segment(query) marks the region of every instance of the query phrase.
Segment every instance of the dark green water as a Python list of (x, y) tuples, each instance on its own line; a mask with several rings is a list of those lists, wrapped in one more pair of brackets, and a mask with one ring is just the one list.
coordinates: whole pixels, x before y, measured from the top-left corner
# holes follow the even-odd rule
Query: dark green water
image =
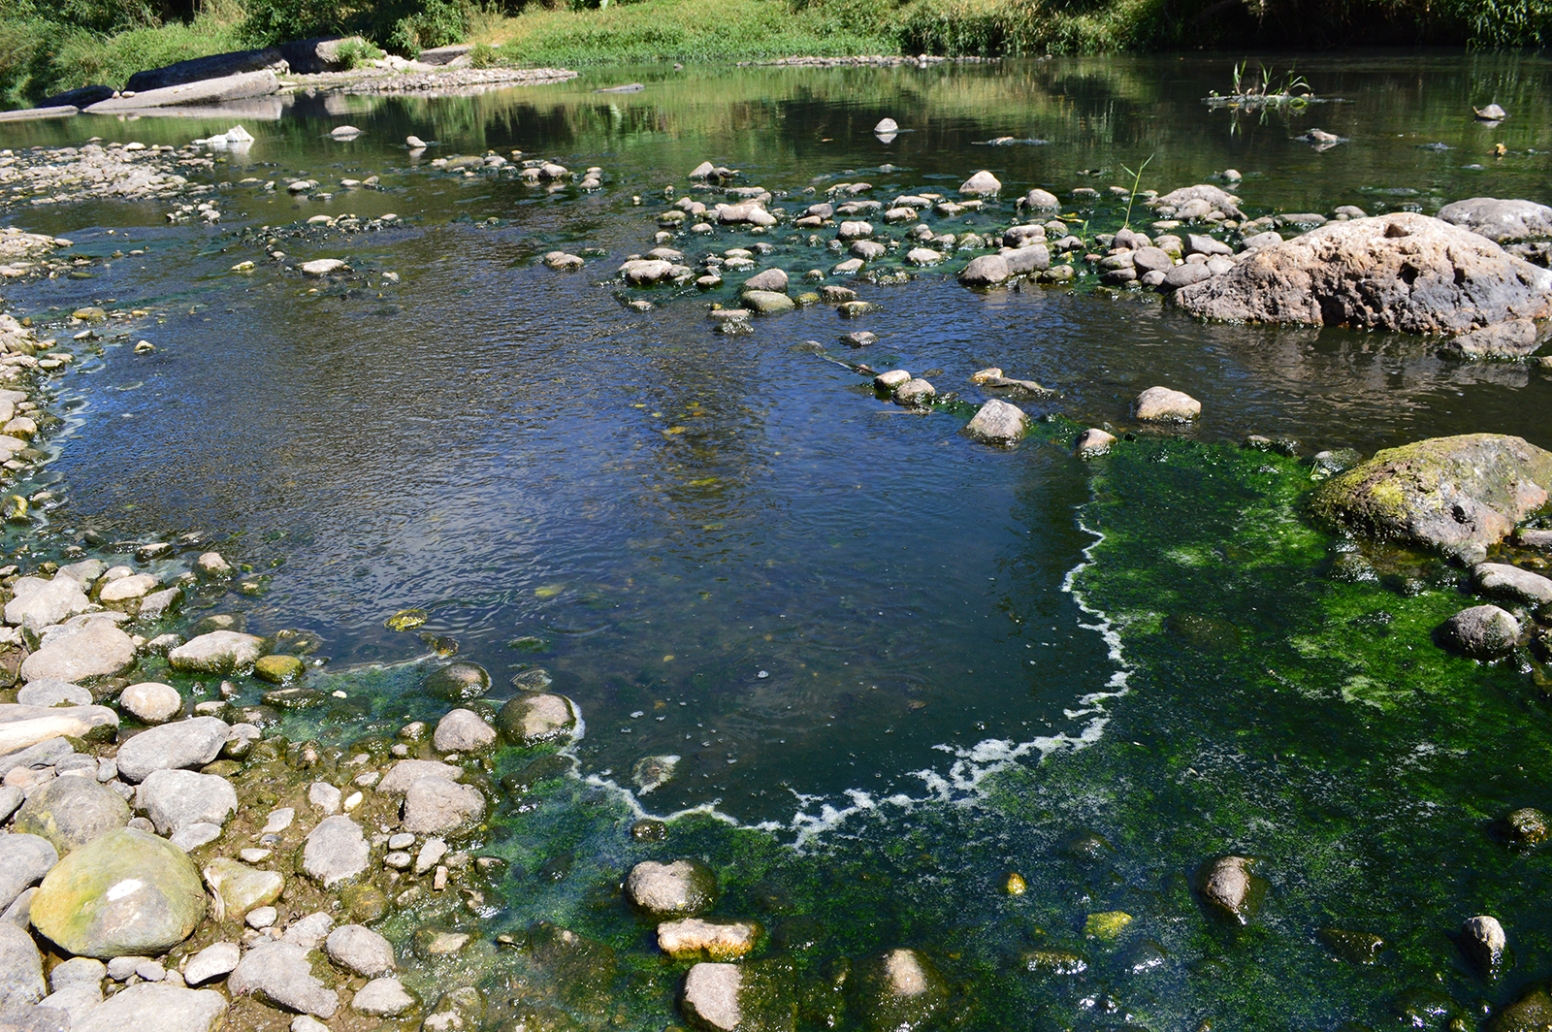
[[(14, 224), (69, 236), (85, 254), (145, 247), (145, 257), (104, 260), (93, 277), (11, 288), (11, 309), (44, 321), (91, 302), (154, 313), (111, 330), (157, 344), (154, 357), (112, 343), (63, 384), (74, 421), (52, 466), (69, 501), (52, 523), (116, 536), (204, 531), (269, 578), (262, 595), (211, 600), (264, 632), (299, 625), (324, 637), (334, 676), (382, 731), (439, 710), (415, 694), (423, 645), (381, 622), (412, 605), (498, 679), (541, 664), (586, 715), (579, 779), (550, 779), (498, 807), (483, 847), (514, 861), (480, 907), (394, 917), (398, 934), (434, 919), (497, 933), (548, 919), (609, 944), (614, 954), (499, 953), (488, 941), (460, 961), (428, 961), (410, 980), (421, 991), (476, 976), (495, 998), (546, 999), (586, 1027), (662, 1028), (682, 969), (664, 964), (613, 890), (635, 860), (701, 854), (724, 875), (723, 915), (760, 918), (805, 988), (805, 1026), (859, 1023), (819, 987), (839, 959), (904, 944), (927, 949), (955, 989), (944, 1027), (1259, 1029), (1469, 1025), (1552, 970), (1544, 856), (1510, 851), (1489, 833), (1503, 812), (1548, 799), (1549, 716), (1528, 672), (1445, 657), (1428, 635), (1465, 600), (1451, 571), (1416, 557), (1382, 557), (1387, 580), (1351, 585), (1328, 577), (1334, 542), (1301, 517), (1308, 462), (1239, 449), (1247, 433), (1294, 435), (1304, 454), (1468, 431), (1512, 432), (1552, 447), (1552, 379), (1521, 366), (1455, 365), (1424, 341), (1380, 335), (1197, 325), (1140, 294), (1033, 289), (976, 296), (953, 284), (956, 261), (904, 284), (857, 287), (880, 310), (850, 321), (823, 305), (757, 323), (751, 336), (716, 336), (695, 292), (628, 292), (610, 278), (622, 258), (651, 248), (664, 190), (705, 158), (745, 170), (741, 183), (788, 191), (866, 179), (875, 198), (954, 187), (983, 166), (1005, 182), (1004, 204), (939, 225), (950, 232), (1004, 228), (1023, 189), (1096, 187), (1103, 198), (1063, 209), (1074, 229), (1114, 230), (1125, 206), (1105, 193), (1150, 156), (1142, 187), (1168, 190), (1237, 167), (1247, 212), (1422, 209), (1464, 197), (1552, 195), (1552, 64), (1535, 58), (1376, 54), (1297, 62), (1326, 104), (1258, 121), (1204, 108), (1239, 56), (1053, 62), (926, 71), (644, 70), (462, 100), (307, 100), (272, 122), (244, 121), (257, 143), (216, 171), (221, 227), (166, 226), (165, 202), (12, 209)], [(974, 404), (970, 372), (992, 364), (1061, 392), (1025, 408), (1054, 417), (1011, 452), (976, 446), (960, 434), (969, 405), (916, 415), (887, 403), (805, 341), (846, 360), (909, 369)], [(1126, 422), (1131, 398), (1157, 382), (1201, 398), (1205, 419), (1187, 434), (1146, 435), (1087, 465), (1066, 451), (1076, 428)], [(1211, 920), (1188, 889), (1196, 865), (1226, 851), (1256, 856), (1273, 892), (1247, 929)], [(491, 149), (606, 169), (595, 195), (433, 170), (427, 158)], [(150, 118), (4, 127), (0, 146), (79, 143), (89, 136), (181, 144), (227, 125)], [(679, 777), (639, 803), (659, 815), (688, 810), (659, 845), (630, 842), (629, 770), (642, 756), (680, 754)], [(675, 240), (690, 258), (761, 240), (790, 273), (829, 268), (840, 257), (783, 229)], [(1516, 959), (1495, 983), (1467, 969), (1449, 935), (1477, 912), (1502, 918)], [(300, 202), (239, 180), (381, 176), (383, 188)], [(297, 260), (343, 256), (364, 276), (322, 289), (263, 260), (269, 238)], [(354, 236), (292, 230), (314, 214), (401, 215), (401, 228)], [(1372, 967), (1337, 959), (1319, 937), (1329, 927), (1380, 934), (1388, 945)], [(1029, 974), (1018, 959), (1030, 947), (1076, 949), (1090, 966), (1078, 977)], [(1135, 918), (1116, 943), (1085, 938), (1085, 916), (1118, 909)], [(536, 261), (554, 247), (607, 252), (569, 276)], [(344, 708), (321, 726), (327, 736), (362, 734), (359, 710)], [(1350, 139), (1323, 153), (1291, 138), (1315, 126)], [(1513, 117), (1488, 130), (1469, 111), (1492, 100)], [(416, 163), (398, 144), (408, 132), (440, 144)], [(885, 114), (909, 130), (886, 145), (868, 131)], [(835, 342), (855, 328), (880, 335), (860, 354)], [(599, 96), (589, 89), (634, 79), (643, 93)], [(345, 120), (367, 132), (347, 145), (325, 135)], [(1412, 571), (1433, 587), (1407, 596), (1392, 587)], [(534, 758), (507, 751), (493, 773), (515, 772)], [(996, 136), (1045, 139), (1043, 145), (981, 147)], [(1070, 841), (1089, 832), (1110, 845), (1076, 854)], [(1010, 870), (1030, 884), (1021, 898), (1000, 891)]]

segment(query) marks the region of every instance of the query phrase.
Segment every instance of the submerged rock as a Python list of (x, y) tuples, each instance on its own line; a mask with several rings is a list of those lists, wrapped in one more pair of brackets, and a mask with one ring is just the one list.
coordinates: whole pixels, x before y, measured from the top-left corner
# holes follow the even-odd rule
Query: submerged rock
[(1113, 435), (1101, 429), (1095, 428), (1089, 428), (1079, 434), (1074, 443), (1075, 453), (1081, 458), (1092, 458), (1106, 454), (1113, 448), (1117, 441)]
[(1552, 998), (1543, 987), (1534, 986), (1521, 995), (1516, 1001), (1499, 1011), (1487, 1026), (1488, 1032), (1543, 1032), (1552, 1027)]
[(989, 443), (1010, 444), (1020, 439), (1024, 434), (1030, 421), (1028, 415), (1016, 406), (997, 399), (992, 399), (983, 404), (966, 427), (966, 432), (974, 439)]
[(1362, 965), (1370, 965), (1375, 963), (1386, 942), (1379, 936), (1371, 933), (1350, 931), (1336, 928), (1327, 928), (1320, 931), (1320, 937), (1327, 947), (1337, 956), (1351, 963)]
[(947, 984), (924, 954), (914, 949), (895, 949), (860, 962), (850, 985), (852, 999), (862, 1023), (873, 1032), (911, 1032), (928, 1024), (941, 1012), (949, 997)]
[(1487, 546), (1504, 539), (1519, 521), (1546, 503), (1552, 480), (1552, 453), (1509, 435), (1477, 434), (1431, 439), (1377, 453), (1372, 459), (1325, 481), (1312, 496), (1312, 512), (1346, 529), (1381, 539), (1394, 539), (1480, 560)]
[(1536, 844), (1546, 839), (1550, 830), (1546, 815), (1538, 809), (1526, 807), (1511, 812), (1504, 818), (1503, 827), (1504, 834), (1510, 841), (1524, 845)]
[(1266, 882), (1251, 872), (1255, 860), (1237, 856), (1225, 856), (1210, 861), (1197, 871), (1195, 887), (1208, 908), (1242, 925), (1248, 923), (1258, 910), (1267, 890)]
[(679, 1006), (688, 1024), (702, 1032), (793, 1032), (797, 1026), (797, 1009), (792, 974), (789, 966), (780, 961), (769, 960), (744, 964), (704, 962), (693, 965), (686, 976)]
[(1531, 265), (1476, 234), (1428, 216), (1405, 212), (1330, 224), (1290, 240), (1255, 250), (1223, 275), (1175, 291), (1172, 301), (1193, 315), (1216, 320), (1346, 326), (1427, 334), (1462, 333), (1512, 319), (1541, 319), (1552, 315), (1552, 271)]
[(1511, 614), (1494, 605), (1482, 605), (1462, 610), (1447, 620), (1438, 630), (1440, 642), (1446, 647), (1470, 657), (1480, 659), (1494, 659), (1511, 652), (1521, 635), (1521, 625)]
[(718, 895), (717, 875), (697, 860), (681, 859), (668, 864), (650, 861), (639, 863), (628, 874), (624, 885), (626, 897), (636, 908), (655, 918), (688, 917), (702, 913), (714, 904)]
[(1546, 338), (1537, 323), (1529, 319), (1515, 319), (1499, 323), (1453, 338), (1440, 349), (1445, 356), (1471, 361), (1484, 360), (1518, 361), (1532, 354), (1540, 348)]
[(141, 831), (125, 828), (111, 831), (69, 854), (45, 877), (31, 905), (31, 920), (38, 931), (72, 954), (99, 958), (132, 955), (157, 955), (188, 938), (205, 913), (206, 899), (197, 870), (184, 852), (167, 841)]
[(539, 693), (517, 697), (507, 702), (498, 713), (496, 726), (502, 737), (509, 743), (519, 745), (533, 745), (571, 736), (575, 732), (578, 717), (571, 701), (564, 696), (548, 693)]

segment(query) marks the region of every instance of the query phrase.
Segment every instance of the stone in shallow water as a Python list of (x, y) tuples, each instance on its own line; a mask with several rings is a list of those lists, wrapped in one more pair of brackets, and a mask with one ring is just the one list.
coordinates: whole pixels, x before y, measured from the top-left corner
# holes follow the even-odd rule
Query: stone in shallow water
[(43, 934), (72, 954), (96, 957), (160, 953), (185, 940), (205, 913), (206, 900), (197, 870), (181, 849), (155, 836), (126, 827), (108, 833), (67, 855), (44, 879), (30, 911), (33, 924)]
[(522, 745), (533, 745), (568, 737), (574, 732), (577, 720), (576, 712), (570, 700), (563, 696), (549, 693), (540, 693), (521, 696), (508, 701), (499, 712), (496, 725), (503, 738), (511, 744)]
[(1492, 916), (1480, 915), (1468, 919), (1462, 924), (1459, 941), (1464, 955), (1482, 972), (1489, 975), (1495, 973), (1502, 963), (1507, 942), (1504, 930), (1500, 922)]
[(145, 724), (161, 724), (173, 718), (183, 709), (183, 699), (175, 688), (164, 683), (154, 682), (142, 682), (125, 688), (119, 698), (119, 706)]
[(1247, 924), (1258, 910), (1267, 890), (1265, 881), (1251, 872), (1255, 860), (1237, 856), (1225, 856), (1209, 861), (1196, 874), (1196, 889), (1209, 909), (1242, 925)]
[(84, 622), (72, 626), (68, 624), (50, 633), (42, 647), (23, 662), (20, 672), (24, 680), (52, 679), (75, 682), (94, 677), (116, 676), (134, 667), (136, 650), (134, 641), (111, 620), (104, 616), (89, 615), (75, 618)]
[(264, 640), (255, 636), (229, 630), (217, 630), (196, 637), (168, 653), (168, 661), (174, 669), (190, 673), (227, 674), (236, 669), (254, 664), (260, 656)]
[(448, 665), (429, 674), (421, 683), (421, 691), (429, 696), (451, 702), (462, 702), (481, 697), (490, 691), (492, 683), (489, 673), (479, 664), (459, 661)]
[(1000, 192), (1002, 183), (988, 171), (982, 170), (971, 175), (958, 189), (961, 194), (969, 196), (993, 196)]
[(497, 740), (497, 732), (474, 712), (466, 709), (455, 709), (446, 714), (439, 722), (433, 736), (433, 746), (439, 752), (451, 752), (462, 753), (483, 751), (492, 747)]
[(1117, 442), (1115, 437), (1102, 429), (1094, 428), (1089, 428), (1080, 433), (1074, 442), (1074, 449), (1077, 455), (1082, 458), (1091, 458), (1106, 454), (1114, 447)]
[(715, 873), (697, 860), (681, 859), (667, 864), (651, 861), (642, 862), (633, 867), (625, 882), (625, 895), (636, 908), (654, 917), (684, 917), (698, 915), (713, 906), (719, 893)]
[(863, 1024), (873, 1032), (893, 1032), (916, 1029), (930, 1023), (942, 1010), (949, 996), (947, 985), (924, 954), (914, 949), (895, 949), (860, 962), (851, 986), (851, 997)]
[(660, 949), (677, 960), (703, 956), (713, 961), (733, 961), (747, 956), (757, 943), (761, 930), (759, 924), (752, 922), (720, 921), (708, 921), (696, 918), (661, 923), (657, 928), (657, 938)]
[(254, 662), (254, 675), (262, 680), (277, 684), (285, 684), (303, 676), (306, 666), (298, 656), (275, 654), (261, 657)]
[(1200, 417), (1201, 403), (1185, 393), (1158, 386), (1143, 391), (1136, 400), (1134, 407), (1138, 419), (1151, 422), (1187, 422)]
[(341, 815), (325, 818), (307, 837), (303, 853), (303, 868), (305, 873), (328, 888), (360, 875), (367, 867), (370, 855), (370, 847), (361, 828), (349, 817)]
[(1499, 563), (1481, 563), (1473, 569), (1473, 578), (1477, 589), (1485, 594), (1502, 596), (1532, 606), (1552, 603), (1552, 579), (1512, 565)]
[(119, 794), (90, 777), (61, 777), (35, 789), (15, 816), (14, 831), (45, 838), (62, 854), (89, 843), (107, 832), (126, 826), (131, 816), (128, 805)]
[(1476, 659), (1495, 659), (1510, 652), (1520, 637), (1521, 625), (1511, 614), (1494, 605), (1482, 605), (1462, 610), (1447, 620), (1439, 629), (1439, 638), (1442, 644), (1453, 650)]
[(355, 993), (351, 1005), (357, 1012), (373, 1016), (392, 1017), (412, 1010), (416, 1005), (416, 1001), (396, 978), (387, 977), (373, 979)]
[(1007, 444), (1018, 440), (1023, 436), (1030, 419), (1019, 407), (997, 399), (992, 399), (983, 404), (966, 428), (966, 432), (977, 440), (990, 443)]

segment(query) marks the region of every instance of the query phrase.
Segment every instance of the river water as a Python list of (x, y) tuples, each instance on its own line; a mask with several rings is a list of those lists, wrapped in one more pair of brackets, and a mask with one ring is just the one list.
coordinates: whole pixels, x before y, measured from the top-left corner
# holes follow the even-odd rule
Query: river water
[[(971, 294), (952, 280), (962, 258), (898, 284), (858, 284), (877, 312), (849, 321), (824, 304), (757, 322), (749, 336), (716, 335), (704, 308), (734, 291), (628, 291), (613, 275), (623, 257), (653, 248), (657, 217), (702, 159), (730, 166), (795, 210), (837, 182), (871, 182), (870, 198), (953, 189), (980, 167), (1005, 183), (1003, 204), (936, 224), (939, 231), (1001, 231), (1024, 189), (1053, 189), (1074, 232), (1115, 231), (1127, 205), (1114, 184), (1167, 191), (1237, 168), (1246, 213), (1422, 210), (1473, 195), (1546, 199), (1552, 192), (1552, 63), (1535, 57), (1383, 53), (1300, 58), (1295, 66), (1325, 102), (1260, 116), (1207, 108), (1201, 98), (1229, 87), (1238, 55), (1062, 60), (926, 69), (622, 69), (465, 99), (303, 98), (275, 121), (244, 121), (256, 142), (215, 169), (220, 226), (167, 225), (167, 202), (19, 208), (8, 217), (104, 259), (91, 276), (13, 288), (10, 310), (47, 322), (88, 303), (150, 312), (64, 383), (60, 403), (72, 416), (51, 467), (69, 502), (51, 521), (116, 537), (202, 531), (265, 578), (260, 593), (220, 599), (259, 632), (305, 627), (382, 721), (435, 714), (414, 692), (427, 646), (383, 621), (410, 606), (497, 681), (541, 665), (586, 716), (578, 772), (535, 814), (499, 815), (488, 846), (514, 861), (488, 922), (519, 929), (540, 916), (583, 929), (620, 950), (617, 1012), (550, 987), (571, 1021), (646, 1028), (671, 1020), (673, 972), (644, 957), (643, 932), (599, 896), (634, 858), (698, 851), (724, 872), (726, 913), (824, 932), (794, 955), (806, 978), (840, 956), (906, 944), (931, 950), (956, 994), (941, 1023), (958, 1027), (1327, 1028), (1472, 1021), (1552, 971), (1544, 858), (1496, 842), (1490, 823), (1518, 805), (1552, 805), (1545, 773), (1552, 725), (1528, 673), (1439, 656), (1428, 629), (1464, 602), (1448, 569), (1410, 558), (1433, 587), (1421, 594), (1328, 578), (1332, 542), (1299, 515), (1309, 464), (1238, 447), (1249, 433), (1296, 437), (1301, 455), (1471, 431), (1511, 432), (1552, 448), (1552, 377), (1525, 366), (1448, 362), (1430, 342), (1380, 334), (1200, 325), (1139, 292), (1051, 288)], [(968, 406), (916, 414), (882, 400), (840, 361), (911, 370), (971, 404), (991, 395), (968, 377), (993, 364), (1057, 392), (1020, 403), (1047, 421), (1016, 449), (989, 449), (962, 436)], [(1200, 426), (1127, 442), (1114, 458), (1083, 464), (1065, 448), (1080, 425), (1130, 430), (1130, 399), (1159, 383), (1202, 400)], [(1273, 892), (1246, 929), (1219, 925), (1192, 898), (1189, 875), (1206, 858), (1233, 850), (1257, 857)], [(80, 144), (88, 137), (178, 144), (228, 127), (214, 120), (77, 120), (0, 128), (0, 146)], [(605, 172), (593, 194), (435, 168), (433, 157), (518, 151)], [(761, 241), (794, 277), (842, 258), (790, 228), (675, 238), (689, 258)], [(1449, 936), (1475, 912), (1504, 920), (1516, 961), (1493, 983), (1467, 967)], [(1321, 935), (1332, 928), (1380, 934), (1388, 944), (1372, 967), (1338, 959)], [(1078, 950), (1090, 967), (1072, 978), (1025, 972), (1019, 956), (1032, 946)], [(339, 256), (357, 275), (321, 286), (264, 257), (270, 245), (297, 261)], [(358, 236), (299, 228), (312, 215), (399, 216), (396, 228)], [(638, 812), (681, 816), (666, 845), (644, 850), (619, 831)], [(629, 792), (638, 760), (677, 755), (676, 777), (647, 796)], [(381, 187), (297, 200), (285, 181), (373, 177)], [(1116, 941), (1084, 934), (1086, 915), (1120, 909), (1135, 918)], [(582, 272), (556, 273), (537, 259), (557, 247), (589, 257)], [(1347, 140), (1323, 152), (1294, 138), (1316, 126)], [(1491, 101), (1511, 112), (1496, 128), (1470, 114)], [(880, 339), (858, 351), (837, 338), (861, 328)], [(886, 142), (870, 132), (887, 115), (905, 130)], [(1031, 886), (1021, 898), (1001, 892), (1010, 870)], [(436, 146), (412, 156), (401, 143), (411, 132)], [(327, 136), (345, 122), (365, 130), (350, 143)], [(469, 977), (506, 969), (484, 953)], [(591, 92), (635, 80), (640, 93)]]

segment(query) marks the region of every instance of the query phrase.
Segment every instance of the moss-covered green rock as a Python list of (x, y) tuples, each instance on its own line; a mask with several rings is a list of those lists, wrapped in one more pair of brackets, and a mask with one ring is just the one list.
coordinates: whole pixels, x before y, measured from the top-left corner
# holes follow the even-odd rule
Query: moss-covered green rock
[(1079, 975), (1089, 969), (1086, 960), (1079, 955), (1070, 951), (1053, 949), (1035, 949), (1024, 952), (1021, 957), (1021, 966), (1029, 973), (1065, 976)]
[(1348, 530), (1377, 538), (1404, 542), (1474, 558), (1510, 533), (1519, 520), (1546, 503), (1552, 484), (1552, 454), (1517, 437), (1489, 433), (1430, 439), (1377, 453), (1372, 459), (1327, 480), (1316, 490), (1311, 503), (1314, 514)]
[(432, 672), (421, 683), (422, 692), (428, 696), (451, 702), (462, 702), (478, 698), (489, 692), (492, 684), (490, 675), (481, 665), (471, 662), (455, 662)]
[(304, 662), (297, 656), (274, 654), (259, 658), (254, 664), (254, 675), (261, 679), (276, 684), (286, 684), (300, 678), (305, 670)]
[(164, 839), (128, 827), (107, 833), (68, 855), (46, 875), (32, 904), (31, 919), (37, 930), (71, 954), (101, 958), (128, 955), (159, 955), (188, 937), (205, 914), (206, 900), (198, 871), (184, 852)]
[(918, 950), (901, 948), (892, 950), (865, 960), (858, 965), (851, 989), (851, 1008), (857, 1019), (872, 1032), (911, 1032), (928, 1024), (942, 1011), (949, 998), (948, 986), (928, 958)]
[(1380, 936), (1371, 933), (1350, 931), (1336, 928), (1325, 928), (1319, 932), (1322, 942), (1338, 957), (1353, 964), (1366, 965), (1374, 964), (1386, 944)]
[(507, 742), (516, 745), (534, 745), (568, 737), (575, 731), (577, 716), (573, 704), (566, 697), (549, 693), (541, 693), (516, 697), (507, 702), (498, 713), (496, 724), (498, 731)]
[(211, 861), (202, 872), (206, 883), (217, 897), (227, 919), (240, 920), (252, 909), (274, 903), (278, 900), (285, 886), (284, 876), (278, 872), (255, 869), (230, 858), (220, 857)]
[(1497, 1014), (1488, 1025), (1489, 1032), (1547, 1032), (1552, 1029), (1552, 998), (1542, 987), (1534, 987)]

